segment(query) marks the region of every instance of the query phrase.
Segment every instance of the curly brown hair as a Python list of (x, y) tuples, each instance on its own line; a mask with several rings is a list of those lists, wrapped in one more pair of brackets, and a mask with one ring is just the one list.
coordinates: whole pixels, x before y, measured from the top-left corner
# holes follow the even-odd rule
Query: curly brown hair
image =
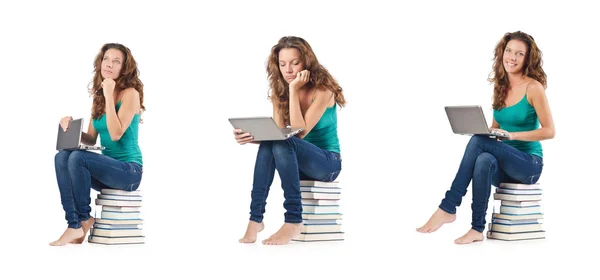
[(314, 88), (321, 89), (326, 89), (332, 92), (334, 95), (336, 103), (342, 107), (346, 104), (342, 89), (337, 82), (332, 76), (318, 61), (310, 45), (302, 38), (291, 36), (287, 36), (281, 38), (276, 45), (273, 46), (268, 60), (266, 69), (270, 84), (270, 88), (268, 96), (272, 101), (277, 100), (278, 102), (279, 112), (283, 119), (283, 123), (289, 125), (289, 85), (283, 77), (279, 67), (279, 53), (282, 49), (289, 48), (294, 48), (298, 50), (300, 54), (300, 58), (304, 63), (305, 69), (310, 71), (310, 77), (305, 86), (310, 90)]
[(102, 46), (94, 61), (94, 71), (95, 73), (93, 79), (90, 83), (89, 94), (93, 96), (92, 117), (94, 119), (98, 119), (105, 114), (105, 98), (102, 91), (101, 84), (103, 80), (101, 73), (101, 66), (104, 55), (110, 49), (115, 49), (121, 51), (124, 57), (124, 59), (119, 77), (115, 82), (116, 84), (115, 89), (120, 91), (129, 88), (133, 88), (139, 92), (140, 104), (140, 112), (145, 111), (145, 107), (143, 104), (144, 97), (143, 92), (143, 84), (139, 78), (139, 71), (137, 67), (137, 63), (133, 57), (130, 50), (122, 44), (114, 43), (109, 43)]
[(497, 44), (494, 51), (493, 70), (488, 78), (489, 82), (494, 83), (493, 109), (498, 110), (505, 107), (505, 103), (508, 93), (509, 85), (510, 87), (508, 76), (504, 68), (503, 59), (503, 55), (507, 45), (510, 40), (518, 40), (523, 42), (527, 47), (527, 49), (522, 72), (524, 76), (529, 77), (541, 83), (545, 89), (547, 85), (547, 78), (542, 66), (542, 53), (535, 42), (532, 36), (520, 31), (510, 33), (506, 33), (503, 37)]

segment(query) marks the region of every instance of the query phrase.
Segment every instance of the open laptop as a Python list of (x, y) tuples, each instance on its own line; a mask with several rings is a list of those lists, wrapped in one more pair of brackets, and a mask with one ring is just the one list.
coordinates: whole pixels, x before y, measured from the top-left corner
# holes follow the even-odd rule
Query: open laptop
[(248, 117), (246, 118), (229, 118), (229, 121), (235, 129), (242, 129), (242, 131), (250, 133), (254, 137), (254, 141), (266, 141), (285, 140), (297, 134), (303, 130), (303, 128), (293, 128), (289, 127), (283, 128), (278, 127), (276, 123), (272, 117)]
[(482, 108), (478, 105), (467, 105), (465, 106), (445, 106), (445, 110), (452, 129), (455, 134), (470, 135), (486, 135), (493, 136), (508, 137), (507, 133), (491, 130), (487, 124)]
[(81, 143), (81, 138), (83, 127), (83, 119), (80, 118), (70, 121), (67, 131), (63, 131), (63, 130), (59, 123), (56, 149), (59, 150), (104, 150), (105, 148), (101, 146), (92, 146)]

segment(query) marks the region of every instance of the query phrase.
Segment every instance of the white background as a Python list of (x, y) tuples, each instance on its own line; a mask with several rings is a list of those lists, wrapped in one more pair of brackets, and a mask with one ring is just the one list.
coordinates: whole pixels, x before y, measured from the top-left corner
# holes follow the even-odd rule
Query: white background
[[(448, 1), (395, 4), (371, 0), (358, 4), (311, 1), (221, 1), (217, 4), (192, 4), (166, 0), (163, 4), (102, 1), (22, 1), (0, 4), (0, 74), (2, 137), (0, 196), (2, 272), (14, 279), (30, 276), (57, 276), (93, 278), (128, 278), (151, 275), (219, 279), (227, 275), (260, 279), (315, 279), (354, 275), (377, 279), (436, 276), (474, 279), (491, 278), (587, 275), (596, 256), (582, 257), (589, 247), (597, 246), (594, 204), (598, 193), (596, 131), (598, 56), (597, 15), (589, 5), (571, 1), (559, 5), (538, 1)], [(339, 243), (296, 243), (281, 247), (237, 244), (247, 225), (253, 169), (257, 145), (238, 146), (233, 139), (228, 117), (271, 114), (265, 65), (271, 47), (284, 35), (300, 36), (309, 41), (319, 60), (341, 84), (349, 104), (337, 114), (344, 167), (339, 179), (343, 188), (342, 210), (346, 241)], [(548, 78), (547, 94), (556, 126), (556, 138), (543, 142), (545, 165), (540, 181), (543, 185), (546, 240), (518, 242), (486, 241), (467, 246), (454, 245), (452, 241), (470, 229), (470, 191), (464, 199), (455, 222), (428, 236), (414, 232), (431, 216), (452, 181), (469, 137), (453, 135), (443, 109), (443, 105), (482, 104), (490, 121), (492, 86), (486, 80), (491, 70), (494, 47), (504, 33), (518, 30), (532, 34), (541, 49)], [(139, 132), (145, 171), (141, 189), (144, 193), (145, 245), (117, 247), (88, 244), (58, 248), (48, 246), (66, 227), (53, 167), (58, 119), (65, 115), (89, 119), (91, 102), (86, 89), (92, 77), (93, 60), (103, 43), (121, 42), (131, 49), (141, 72), (147, 110)], [(277, 175), (268, 199), (265, 230), (258, 237), (264, 240), (283, 223), (283, 195)]]

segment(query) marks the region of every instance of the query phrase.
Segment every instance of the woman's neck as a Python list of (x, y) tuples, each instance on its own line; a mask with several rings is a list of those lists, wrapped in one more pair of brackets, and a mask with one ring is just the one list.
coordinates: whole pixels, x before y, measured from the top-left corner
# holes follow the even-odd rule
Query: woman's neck
[(527, 77), (521, 73), (516, 74), (514, 73), (510, 73), (508, 74), (509, 86), (512, 88), (518, 86), (522, 84), (526, 81)]

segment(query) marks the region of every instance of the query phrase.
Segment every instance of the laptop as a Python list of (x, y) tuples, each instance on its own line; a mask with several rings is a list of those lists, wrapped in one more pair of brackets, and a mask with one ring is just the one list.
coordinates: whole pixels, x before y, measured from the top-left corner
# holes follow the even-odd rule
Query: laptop
[(63, 130), (59, 123), (56, 149), (59, 150), (104, 150), (105, 148), (101, 146), (92, 146), (81, 143), (81, 138), (83, 127), (83, 119), (80, 118), (70, 121), (67, 131), (63, 131)]
[(241, 129), (245, 132), (249, 132), (254, 137), (254, 141), (266, 141), (285, 140), (297, 134), (303, 130), (303, 128), (293, 128), (289, 127), (283, 128), (278, 127), (276, 123), (272, 117), (249, 117), (245, 118), (229, 118), (229, 121), (235, 129)]
[(455, 134), (468, 135), (487, 135), (492, 136), (509, 137), (506, 133), (493, 130), (490, 129), (487, 123), (481, 106), (477, 105), (468, 105), (466, 106), (445, 106), (445, 110), (452, 129)]

